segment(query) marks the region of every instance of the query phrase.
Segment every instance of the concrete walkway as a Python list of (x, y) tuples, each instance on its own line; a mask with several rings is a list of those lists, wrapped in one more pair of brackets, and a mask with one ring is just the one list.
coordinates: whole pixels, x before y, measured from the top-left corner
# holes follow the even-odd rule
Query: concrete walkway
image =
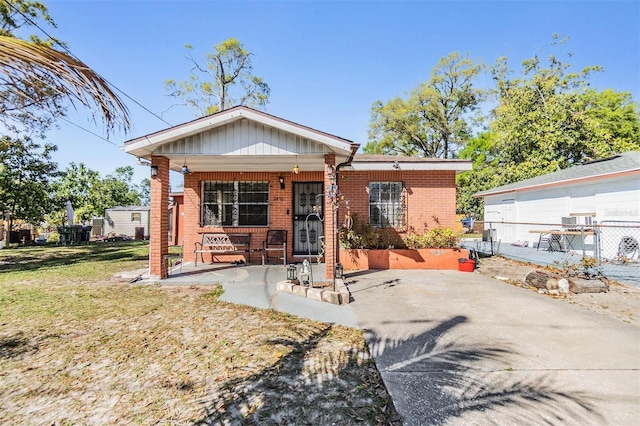
[(351, 305), (373, 353), (379, 370), (394, 402), (406, 425), (531, 424), (595, 425), (640, 425), (640, 327), (609, 318), (554, 299), (477, 274), (451, 271), (378, 271), (354, 276), (349, 287), (354, 300)]
[[(188, 263), (172, 270), (172, 276), (162, 281), (162, 285), (208, 285), (221, 284), (224, 290), (220, 300), (233, 303), (246, 305), (263, 309), (271, 309), (322, 322), (334, 323), (356, 328), (358, 324), (355, 314), (348, 305), (339, 306), (300, 297), (275, 291), (277, 282), (286, 280), (286, 268), (282, 265), (252, 265), (206, 264), (195, 267), (193, 263)], [(312, 264), (314, 280), (324, 280), (325, 264)]]
[[(316, 320), (362, 328), (385, 384), (406, 425), (536, 424), (589, 425), (640, 425), (640, 327), (609, 318), (573, 305), (492, 279), (479, 274), (454, 271), (369, 271), (349, 274), (346, 280), (353, 299), (351, 305), (339, 306), (275, 292), (276, 282), (285, 280), (286, 272), (282, 265), (258, 266), (204, 265), (194, 269), (192, 265), (185, 265), (182, 272), (161, 283), (170, 285), (221, 284), (225, 291), (222, 300), (263, 308), (269, 308)], [(324, 271), (324, 265), (314, 265), (314, 271)]]

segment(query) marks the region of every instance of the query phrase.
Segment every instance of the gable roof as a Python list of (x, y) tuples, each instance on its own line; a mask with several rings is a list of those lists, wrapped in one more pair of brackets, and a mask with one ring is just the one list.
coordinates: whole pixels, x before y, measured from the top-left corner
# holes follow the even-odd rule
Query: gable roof
[[(189, 169), (203, 171), (215, 161), (217, 166), (231, 167), (240, 163), (249, 167), (268, 169), (290, 161), (297, 161), (303, 164), (305, 160), (309, 161), (307, 171), (311, 166), (310, 162), (324, 158), (325, 153), (335, 153), (338, 160), (349, 158), (359, 145), (343, 138), (320, 131), (244, 106), (238, 106), (156, 132), (126, 141), (124, 145), (124, 151), (140, 158), (150, 159), (152, 155), (161, 155), (170, 159), (170, 167), (174, 170), (179, 170), (187, 156), (190, 160)], [(256, 137), (250, 140), (249, 135)]]
[(556, 186), (590, 180), (607, 178), (619, 175), (631, 173), (636, 174), (640, 173), (640, 151), (629, 151), (606, 159), (596, 160), (573, 166), (569, 168), (544, 175), (509, 184), (473, 194), (473, 197), (479, 198), (509, 192), (517, 192), (537, 189), (539, 188)]

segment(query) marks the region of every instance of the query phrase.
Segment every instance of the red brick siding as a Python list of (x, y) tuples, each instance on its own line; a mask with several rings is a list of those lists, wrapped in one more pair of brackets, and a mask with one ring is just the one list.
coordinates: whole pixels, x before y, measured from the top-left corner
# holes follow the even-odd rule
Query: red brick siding
[[(191, 173), (185, 176), (184, 183), (184, 248), (186, 261), (193, 261), (195, 257), (193, 252), (196, 242), (201, 242), (201, 233), (206, 232), (251, 233), (251, 249), (260, 249), (269, 229), (282, 229), (287, 230), (287, 257), (292, 260), (293, 242), (292, 228), (293, 224), (292, 213), (293, 209), (292, 188), (292, 182), (322, 181), (322, 172), (301, 172), (297, 175), (289, 171), (284, 172), (205, 172)], [(270, 181), (269, 205), (269, 227), (200, 227), (201, 215), (201, 183), (204, 181)], [(279, 177), (284, 176), (285, 189), (280, 189)], [(258, 261), (260, 253), (252, 254), (252, 260)]]
[(151, 201), (150, 212), (150, 231), (149, 252), (150, 274), (158, 276), (163, 279), (168, 276), (167, 265), (163, 260), (163, 256), (168, 254), (168, 245), (169, 233), (168, 221), (169, 212), (168, 208), (169, 180), (169, 162), (167, 158), (163, 157), (152, 156), (151, 160), (153, 165), (158, 165), (158, 174), (150, 179), (150, 197)]
[[(322, 171), (293, 173), (288, 170), (281, 172), (199, 172), (186, 175), (184, 181), (184, 216), (182, 216), (184, 231), (184, 255), (186, 261), (193, 261), (195, 244), (200, 241), (202, 232), (252, 233), (252, 249), (259, 249), (268, 229), (284, 229), (288, 231), (288, 258), (293, 261), (292, 213), (293, 209), (292, 182), (324, 182), (325, 192), (329, 182)], [(358, 171), (341, 170), (339, 178), (340, 192), (348, 200), (352, 214), (357, 214), (360, 220), (368, 221), (369, 207), (368, 184), (374, 181), (403, 181), (407, 194), (407, 227), (419, 232), (425, 229), (440, 226), (453, 228), (457, 223), (455, 213), (455, 171)], [(202, 181), (270, 181), (270, 208), (269, 227), (244, 227), (240, 228), (224, 227), (200, 227), (201, 214), (200, 201)], [(326, 276), (333, 277), (333, 268), (335, 232), (331, 206), (325, 196), (325, 259), (327, 264)], [(342, 223), (346, 210), (342, 202), (338, 217), (338, 224)], [(325, 164), (334, 164), (335, 160), (334, 155), (328, 155), (325, 159)], [(283, 176), (285, 181), (285, 189), (280, 190), (279, 176)], [(255, 262), (259, 261), (260, 253), (256, 252), (252, 258)], [(152, 215), (152, 231), (154, 221)]]
[[(406, 222), (407, 228), (412, 228), (417, 232), (440, 226), (453, 228), (456, 224), (455, 207), (456, 198), (455, 187), (455, 171), (352, 171), (346, 170), (340, 172), (340, 190), (349, 200), (350, 209), (352, 214), (357, 214), (359, 221), (369, 221), (369, 203), (368, 188), (369, 182), (399, 181), (403, 182), (407, 197), (406, 202)], [(347, 209), (342, 206), (338, 216), (343, 219)]]
[(337, 239), (336, 238), (336, 226), (335, 221), (337, 212), (333, 207), (329, 198), (326, 193), (331, 184), (327, 171), (328, 167), (333, 167), (335, 174), (335, 154), (325, 154), (325, 169), (323, 183), (324, 181), (325, 195), (324, 199), (325, 203), (324, 207), (325, 247), (324, 257), (325, 263), (325, 276), (329, 279), (333, 279), (334, 275), (334, 271)]

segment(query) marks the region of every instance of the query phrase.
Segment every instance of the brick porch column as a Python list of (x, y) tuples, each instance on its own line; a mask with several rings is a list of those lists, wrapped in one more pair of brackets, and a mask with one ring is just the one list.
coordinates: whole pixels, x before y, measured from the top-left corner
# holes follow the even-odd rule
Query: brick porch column
[(324, 220), (325, 252), (325, 274), (327, 279), (334, 279), (335, 265), (336, 245), (338, 242), (336, 236), (336, 211), (333, 206), (331, 198), (329, 195), (331, 184), (328, 172), (329, 166), (333, 167), (333, 172), (335, 177), (335, 154), (325, 154), (324, 177), (324, 189), (325, 193), (324, 200), (325, 222)]
[(169, 225), (168, 221), (169, 213), (168, 209), (169, 193), (169, 162), (168, 158), (159, 156), (152, 156), (151, 160), (153, 165), (158, 167), (158, 175), (150, 178), (150, 199), (151, 203), (150, 212), (150, 227), (149, 254), (150, 274), (161, 279), (168, 278), (168, 265), (163, 260), (163, 256), (168, 254), (168, 235)]

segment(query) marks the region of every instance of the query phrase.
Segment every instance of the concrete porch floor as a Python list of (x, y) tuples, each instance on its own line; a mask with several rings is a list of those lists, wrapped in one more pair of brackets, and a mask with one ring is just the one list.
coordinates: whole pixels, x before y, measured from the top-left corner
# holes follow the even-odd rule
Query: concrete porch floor
[[(220, 299), (227, 302), (241, 304), (263, 309), (271, 309), (322, 322), (334, 323), (357, 328), (358, 324), (354, 313), (348, 305), (335, 305), (276, 291), (277, 282), (286, 281), (286, 267), (281, 264), (272, 264), (263, 266), (259, 264), (251, 264), (235, 265), (227, 263), (199, 263), (197, 267), (192, 261), (169, 269), (170, 276), (163, 280), (144, 278), (138, 283), (156, 283), (164, 286), (213, 285), (218, 284), (222, 285), (224, 292)], [(326, 281), (325, 270), (325, 263), (311, 263), (314, 281)], [(298, 264), (298, 270), (302, 267)]]

